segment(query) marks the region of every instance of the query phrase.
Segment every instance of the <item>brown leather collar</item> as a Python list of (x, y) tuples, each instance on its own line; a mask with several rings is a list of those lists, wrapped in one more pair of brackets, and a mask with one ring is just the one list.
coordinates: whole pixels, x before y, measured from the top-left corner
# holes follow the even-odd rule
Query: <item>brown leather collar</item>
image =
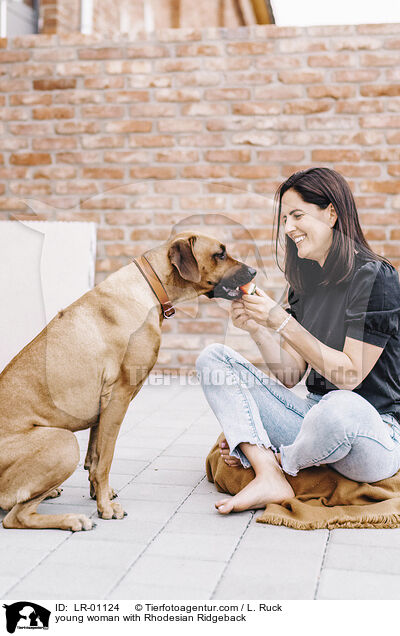
[(133, 260), (150, 286), (161, 305), (164, 318), (171, 318), (175, 313), (175, 309), (170, 301), (163, 285), (157, 274), (149, 262), (144, 255), (143, 255)]

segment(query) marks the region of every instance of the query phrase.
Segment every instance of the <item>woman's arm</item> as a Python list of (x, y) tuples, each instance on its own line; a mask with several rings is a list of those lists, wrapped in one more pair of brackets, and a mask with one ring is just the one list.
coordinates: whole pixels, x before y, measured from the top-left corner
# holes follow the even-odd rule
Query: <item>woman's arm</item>
[(307, 368), (307, 364), (304, 360), (290, 345), (285, 342), (282, 346), (274, 333), (273, 335), (270, 330), (251, 319), (245, 310), (242, 300), (232, 302), (231, 311), (231, 317), (234, 325), (249, 332), (259, 349), (264, 361), (276, 378), (289, 388), (297, 384), (304, 374)]
[[(352, 390), (359, 385), (372, 369), (382, 352), (383, 348), (350, 338), (346, 338), (343, 351), (336, 350), (327, 346), (319, 341), (291, 316), (288, 322), (280, 333), (286, 342), (307, 362), (321, 375), (340, 389)], [(250, 317), (261, 325), (277, 330), (288, 316), (287, 312), (277, 305), (274, 300), (257, 288), (257, 295), (246, 295), (242, 298), (246, 311)]]

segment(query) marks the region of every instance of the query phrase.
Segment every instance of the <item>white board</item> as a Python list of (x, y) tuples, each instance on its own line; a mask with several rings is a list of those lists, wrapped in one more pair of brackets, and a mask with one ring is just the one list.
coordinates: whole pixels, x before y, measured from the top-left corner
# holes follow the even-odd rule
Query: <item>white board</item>
[(19, 221), (2, 221), (0, 225), (0, 372), (17, 353), (41, 331), (60, 309), (64, 308), (92, 288), (94, 284), (96, 245), (96, 225), (92, 223), (75, 222)]

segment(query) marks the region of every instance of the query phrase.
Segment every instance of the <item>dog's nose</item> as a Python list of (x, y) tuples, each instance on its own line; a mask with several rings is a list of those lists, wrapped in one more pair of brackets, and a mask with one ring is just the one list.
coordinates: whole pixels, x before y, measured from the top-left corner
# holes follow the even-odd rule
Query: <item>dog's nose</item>
[(255, 274), (256, 276), (257, 270), (251, 267), (248, 267), (248, 271), (249, 275), (253, 276), (254, 278)]

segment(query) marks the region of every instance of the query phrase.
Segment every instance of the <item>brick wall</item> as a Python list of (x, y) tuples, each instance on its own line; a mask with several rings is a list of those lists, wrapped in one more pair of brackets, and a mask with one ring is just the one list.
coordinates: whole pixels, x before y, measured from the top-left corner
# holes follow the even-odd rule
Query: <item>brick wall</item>
[[(335, 168), (347, 178), (355, 194), (364, 230), (373, 248), (400, 267), (400, 24), (307, 28), (254, 27), (237, 29), (173, 30), (159, 31), (149, 39), (105, 41), (99, 37), (76, 34), (27, 36), (0, 43), (0, 218), (32, 218), (95, 221), (98, 225), (98, 280), (167, 238), (173, 226), (189, 222), (223, 238), (233, 253), (262, 270), (258, 283), (278, 300), (284, 289), (284, 281), (273, 260), (271, 200), (276, 187), (296, 169), (319, 165)], [(225, 341), (256, 362), (260, 358), (247, 335), (228, 324), (227, 301), (201, 300), (179, 309), (177, 319), (166, 321), (158, 367), (192, 366), (199, 351), (209, 342)]]

